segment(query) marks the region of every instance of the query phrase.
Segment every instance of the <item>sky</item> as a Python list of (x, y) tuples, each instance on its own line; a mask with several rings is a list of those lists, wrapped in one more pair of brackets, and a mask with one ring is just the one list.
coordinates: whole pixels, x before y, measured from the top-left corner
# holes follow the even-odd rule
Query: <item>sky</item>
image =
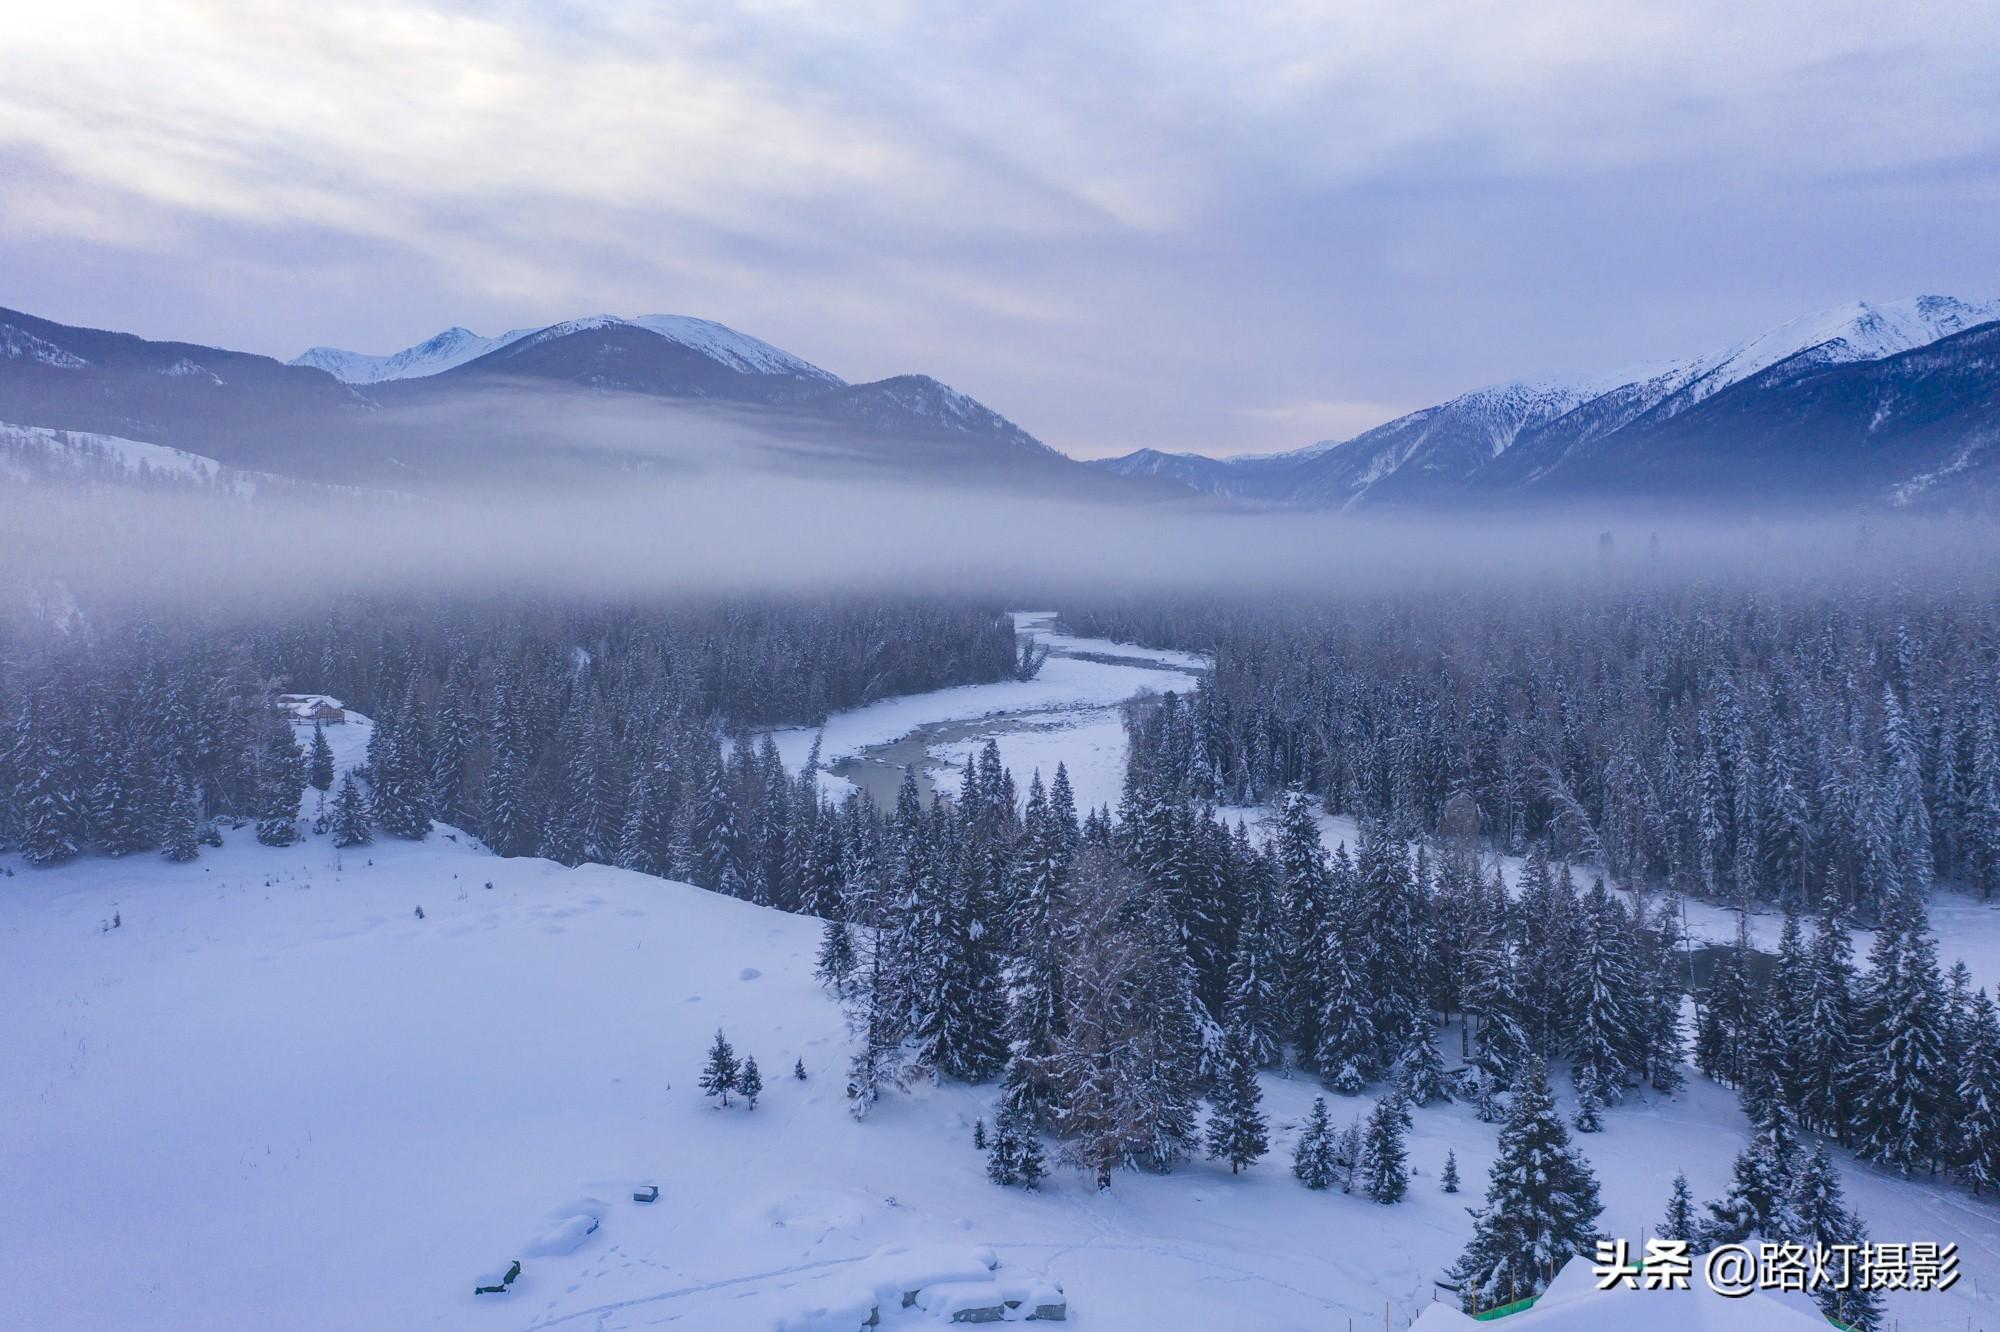
[(1769, 4), (1547, 0), (1543, 3), (949, 4), (936, 0), (410, 3), (268, 0), (69, 0), (0, 6), (0, 303), (53, 319), (290, 357), (313, 343), (386, 353), (458, 324), (486, 334), (590, 313), (685, 313), (721, 320), (856, 381), (921, 370), (948, 381), (1077, 457), (1152, 447), (1230, 454), (1340, 438), (1485, 382), (1690, 355), (1824, 306), (1926, 293), (2000, 296), (2000, 8), (1988, 0)]

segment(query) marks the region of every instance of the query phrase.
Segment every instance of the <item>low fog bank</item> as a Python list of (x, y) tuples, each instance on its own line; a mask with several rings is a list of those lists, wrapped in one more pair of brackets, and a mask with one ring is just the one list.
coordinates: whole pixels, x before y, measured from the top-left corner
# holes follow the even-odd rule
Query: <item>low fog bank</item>
[(1578, 513), (1569, 517), (1388, 519), (1166, 505), (1114, 505), (946, 489), (906, 489), (717, 476), (678, 480), (650, 476), (534, 493), (386, 502), (378, 497), (278, 493), (250, 502), (193, 494), (10, 488), (0, 493), (0, 543), (6, 579), (19, 588), (57, 588), (90, 601), (264, 605), (356, 592), (390, 591), (614, 597), (767, 590), (960, 591), (1029, 599), (1153, 590), (1295, 595), (1303, 599), (1410, 584), (1527, 579), (1607, 581), (1630, 577), (1935, 578), (2000, 588), (2000, 530), (1987, 521), (1843, 515), (1756, 523)]

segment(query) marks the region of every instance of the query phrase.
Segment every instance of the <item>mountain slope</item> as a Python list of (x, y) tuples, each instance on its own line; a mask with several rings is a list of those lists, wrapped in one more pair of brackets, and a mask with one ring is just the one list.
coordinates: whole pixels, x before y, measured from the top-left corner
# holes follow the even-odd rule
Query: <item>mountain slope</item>
[(317, 347), (290, 365), (243, 353), (76, 328), (0, 310), (0, 421), (148, 441), (242, 468), (311, 480), (422, 492), (490, 482), (535, 485), (621, 472), (733, 468), (926, 484), (941, 481), (1110, 499), (1156, 500), (1186, 495), (1176, 486), (1106, 476), (1069, 459), (975, 399), (923, 374), (854, 385), (794, 354), (718, 323), (684, 316), (591, 317), (485, 339), (458, 327), (390, 356), (372, 357)]
[[(1897, 384), (1903, 410), (1923, 415), (1924, 374), (1938, 374), (1936, 420), (1924, 429), (1880, 434), (1873, 408), (1840, 396), (1819, 402), (1808, 428), (1782, 417), (1785, 408), (1702, 410), (1740, 385), (1790, 391), (1808, 373), (1881, 362), (1952, 338), (2000, 317), (2000, 302), (1923, 296), (1887, 304), (1854, 303), (1791, 320), (1748, 340), (1684, 360), (1597, 377), (1514, 382), (1481, 389), (1401, 417), (1346, 441), (1322, 443), (1288, 454), (1236, 459), (1140, 452), (1094, 464), (1116, 474), (1166, 477), (1201, 493), (1339, 510), (1510, 505), (1592, 497), (1640, 500), (1665, 491), (1766, 505), (1785, 469), (1815, 465), (1797, 430), (1830, 440), (1876, 430), (1871, 449), (1833, 446), (1819, 475), (1779, 489), (1775, 496), (1883, 500), (1888, 486), (1909, 483), (1933, 501), (1967, 484), (1983, 449), (1976, 403), (1951, 406), (1973, 390), (1945, 360), (1909, 362)], [(1728, 448), (1698, 449), (1688, 441), (1701, 431), (1719, 431)], [(1671, 477), (1660, 472), (1662, 449), (1681, 459)], [(1685, 416), (1691, 424), (1676, 433), (1665, 428)]]
[(1614, 436), (1574, 450), (1536, 491), (1552, 501), (1571, 495), (1638, 495), (1712, 501), (1750, 493), (1803, 502), (1862, 500), (1899, 507), (1952, 507), (1989, 504), (2000, 491), (2000, 322), (1994, 322), (1882, 359), (1842, 362), (1808, 349), (1669, 418), (1650, 417)]
[(1573, 412), (1527, 435), (1520, 448), (1481, 479), (1481, 485), (1501, 490), (1529, 485), (1561, 466), (1572, 451), (1591, 448), (1604, 438), (1631, 427), (1652, 428), (1697, 406), (1709, 398), (1780, 363), (1802, 357), (1805, 364), (1830, 366), (1873, 360), (1916, 348), (1989, 320), (2000, 319), (2000, 300), (1976, 303), (1950, 297), (1924, 296), (1878, 306), (1863, 301), (1797, 318), (1737, 345), (1653, 370), (1596, 397)]

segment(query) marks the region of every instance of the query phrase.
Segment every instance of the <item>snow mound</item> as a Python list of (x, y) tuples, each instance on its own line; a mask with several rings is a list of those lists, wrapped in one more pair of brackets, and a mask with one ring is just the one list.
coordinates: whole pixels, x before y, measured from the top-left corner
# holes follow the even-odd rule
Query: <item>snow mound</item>
[(601, 1200), (586, 1198), (552, 1211), (543, 1227), (521, 1247), (525, 1256), (550, 1257), (572, 1253), (600, 1228), (607, 1207)]
[(1062, 1304), (1061, 1287), (1044, 1279), (1000, 1280), (993, 1275), (1000, 1263), (992, 1249), (976, 1245), (914, 1244), (884, 1246), (854, 1263), (828, 1284), (832, 1289), (824, 1298), (774, 1318), (771, 1332), (850, 1332), (885, 1321), (887, 1316), (906, 1309), (918, 1310), (935, 1321), (971, 1321), (959, 1315), (976, 1310), (998, 1310), (1000, 1315), (982, 1321), (1016, 1321), (1029, 1317), (1037, 1307)]

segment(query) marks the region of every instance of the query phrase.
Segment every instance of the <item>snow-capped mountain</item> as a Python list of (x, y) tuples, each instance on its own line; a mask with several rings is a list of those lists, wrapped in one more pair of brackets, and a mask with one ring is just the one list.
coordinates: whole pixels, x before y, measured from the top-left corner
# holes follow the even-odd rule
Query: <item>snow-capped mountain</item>
[[(2000, 300), (1970, 301), (1948, 296), (1922, 296), (1892, 303), (1857, 302), (1797, 318), (1738, 343), (1678, 361), (1593, 376), (1559, 376), (1490, 386), (1406, 415), (1346, 441), (1324, 441), (1290, 453), (1230, 459), (1143, 451), (1094, 464), (1119, 474), (1169, 477), (1203, 493), (1319, 508), (1347, 509), (1432, 506), (1544, 493), (1581, 494), (1586, 488), (1561, 478), (1564, 472), (1589, 471), (1593, 491), (1618, 491), (1622, 445), (1660, 432), (1664, 426), (1740, 386), (1749, 389), (1783, 366), (1787, 385), (1804, 373), (1881, 361), (1953, 338), (2000, 318)], [(1712, 458), (1713, 491), (1729, 493), (1730, 459)], [(1747, 467), (1759, 448), (1757, 440), (1743, 438), (1740, 422), (1732, 431)], [(1709, 417), (1703, 414), (1675, 438), (1697, 435)], [(1739, 491), (1747, 502), (1769, 500), (1771, 495)], [(1585, 460), (1602, 457), (1605, 463), (1582, 469)], [(1935, 482), (1918, 488), (1935, 494)]]
[(556, 481), (610, 468), (644, 470), (719, 466), (916, 480), (944, 478), (1052, 493), (1159, 499), (1186, 493), (1155, 482), (1129, 482), (1085, 468), (963, 392), (921, 373), (855, 384), (777, 346), (713, 321), (679, 315), (591, 316), (488, 338), (459, 327), (385, 357), (318, 347), (288, 365), (265, 357), (83, 329), (0, 309), (0, 420), (144, 441), (214, 459), (226, 466), (309, 480), (422, 492), (475, 480)]
[(1535, 433), (1484, 482), (1502, 490), (1532, 485), (1569, 459), (1630, 427), (1661, 424), (1778, 364), (1798, 358), (1805, 364), (1827, 366), (1875, 360), (1922, 346), (2000, 317), (2000, 301), (1970, 302), (1947, 296), (1923, 296), (1880, 305), (1859, 301), (1796, 318), (1740, 343), (1633, 375)]
[(323, 346), (310, 348), (287, 364), (321, 369), (346, 383), (362, 385), (434, 375), (477, 358), (536, 331), (522, 328), (489, 339), (456, 325), (420, 343), (388, 355), (371, 355)]
[(350, 384), (371, 384), (437, 375), (518, 343), (533, 346), (585, 332), (616, 327), (638, 329), (699, 354), (738, 373), (796, 377), (836, 385), (844, 380), (768, 343), (716, 322), (689, 316), (656, 314), (631, 318), (609, 315), (591, 316), (537, 328), (514, 329), (495, 337), (484, 337), (457, 325), (402, 351), (379, 356), (326, 347), (310, 348), (288, 364), (318, 368)]

